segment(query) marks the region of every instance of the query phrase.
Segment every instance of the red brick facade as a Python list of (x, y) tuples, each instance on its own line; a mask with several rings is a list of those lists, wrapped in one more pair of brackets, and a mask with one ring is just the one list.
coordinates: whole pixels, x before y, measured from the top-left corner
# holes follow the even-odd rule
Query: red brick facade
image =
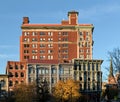
[(20, 61), (26, 61), (29, 59), (51, 60), (59, 60), (59, 62), (64, 62), (69, 61), (74, 58), (88, 59), (92, 59), (92, 48), (93, 42), (92, 38), (93, 28), (94, 28), (92, 24), (78, 24), (78, 12), (74, 11), (70, 11), (72, 12), (68, 12), (68, 20), (64, 20), (60, 23), (62, 24), (29, 24), (29, 19), (28, 17), (24, 17), (23, 19), (23, 23), (21, 27), (22, 31), (22, 34), (20, 38)]
[(26, 83), (26, 66), (27, 68), (26, 62), (22, 62), (12, 61), (8, 61), (7, 63), (6, 72), (9, 76), (8, 80), (9, 82), (9, 91), (12, 91), (15, 85), (18, 84), (22, 83)]

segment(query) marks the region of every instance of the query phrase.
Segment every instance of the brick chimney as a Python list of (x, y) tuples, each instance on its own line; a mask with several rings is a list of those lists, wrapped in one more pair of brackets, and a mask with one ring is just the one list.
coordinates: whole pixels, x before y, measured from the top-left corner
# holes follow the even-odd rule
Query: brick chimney
[(70, 11), (69, 13), (68, 11), (69, 24), (72, 25), (77, 25), (78, 23), (78, 12), (74, 11)]
[(23, 17), (23, 24), (28, 24), (29, 22), (29, 18), (27, 17)]

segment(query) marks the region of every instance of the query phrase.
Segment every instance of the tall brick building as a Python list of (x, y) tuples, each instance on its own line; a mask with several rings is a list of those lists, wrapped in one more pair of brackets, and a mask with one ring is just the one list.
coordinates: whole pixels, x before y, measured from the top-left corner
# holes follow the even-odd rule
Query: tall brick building
[[(93, 48), (93, 34), (94, 26), (91, 24), (78, 24), (78, 12), (74, 11), (70, 11), (69, 13), (68, 11), (68, 20), (63, 20), (62, 19), (61, 24), (30, 24), (29, 22), (29, 18), (27, 17), (23, 17), (23, 22), (21, 26), (22, 31), (22, 35), (20, 37), (20, 61), (16, 62), (17, 61), (8, 61), (7, 65), (6, 72), (9, 76), (9, 90), (12, 90), (17, 84), (25, 82), (28, 83), (34, 82), (40, 78), (40, 82), (46, 80), (49, 85), (50, 92), (52, 92), (52, 89), (56, 83), (60, 80), (64, 81), (69, 79), (71, 78), (75, 80), (80, 81), (81, 92), (86, 94), (91, 93), (100, 96), (101, 90), (102, 77), (101, 66), (103, 60), (96, 60), (92, 58)], [(95, 98), (98, 99), (100, 98)]]
[(93, 41), (92, 36), (93, 30), (94, 28), (92, 24), (78, 24), (78, 12), (74, 11), (70, 11), (69, 13), (68, 11), (68, 20), (65, 20), (61, 21), (61, 24), (30, 24), (29, 22), (29, 18), (27, 17), (23, 17), (23, 23), (21, 27), (22, 31), (22, 34), (20, 38), (20, 61), (25, 61), (29, 59), (51, 60), (59, 60), (59, 62), (68, 62), (74, 58), (88, 59), (92, 59), (92, 51)]

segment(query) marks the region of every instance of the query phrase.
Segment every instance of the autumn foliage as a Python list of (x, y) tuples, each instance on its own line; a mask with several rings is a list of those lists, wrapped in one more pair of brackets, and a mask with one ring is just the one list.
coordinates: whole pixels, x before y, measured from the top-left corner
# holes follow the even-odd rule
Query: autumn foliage
[(14, 92), (15, 102), (33, 102), (33, 100), (36, 96), (35, 85), (33, 84), (28, 84), (30, 85), (26, 84), (19, 84), (21, 85), (17, 85), (15, 88)]
[(80, 83), (75, 81), (71, 79), (64, 82), (62, 81), (60, 81), (55, 85), (54, 96), (59, 102), (61, 100), (63, 102), (67, 100), (70, 101), (74, 102), (76, 100), (80, 97), (79, 88), (80, 90), (79, 84)]

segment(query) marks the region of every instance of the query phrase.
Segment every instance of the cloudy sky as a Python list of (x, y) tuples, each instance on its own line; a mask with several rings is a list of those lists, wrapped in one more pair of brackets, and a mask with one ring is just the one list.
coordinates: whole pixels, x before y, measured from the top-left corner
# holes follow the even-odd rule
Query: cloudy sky
[(5, 72), (7, 61), (19, 61), (19, 38), (21, 34), (21, 30), (22, 18), (27, 15), (30, 19), (30, 23), (49, 23), (47, 24), (55, 23), (59, 24), (64, 19), (68, 20), (67, 15), (68, 11), (74, 10), (79, 12), (79, 23), (82, 24), (93, 24), (95, 28), (94, 29), (93, 38), (94, 42), (93, 53), (93, 59), (100, 59), (104, 60), (102, 67), (104, 81), (106, 77), (105, 70), (106, 72), (105, 67), (109, 67), (108, 56), (108, 51), (112, 51), (115, 48), (120, 47), (120, 0), (18, 0), (1, 0), (0, 5), (0, 73), (4, 74)]

